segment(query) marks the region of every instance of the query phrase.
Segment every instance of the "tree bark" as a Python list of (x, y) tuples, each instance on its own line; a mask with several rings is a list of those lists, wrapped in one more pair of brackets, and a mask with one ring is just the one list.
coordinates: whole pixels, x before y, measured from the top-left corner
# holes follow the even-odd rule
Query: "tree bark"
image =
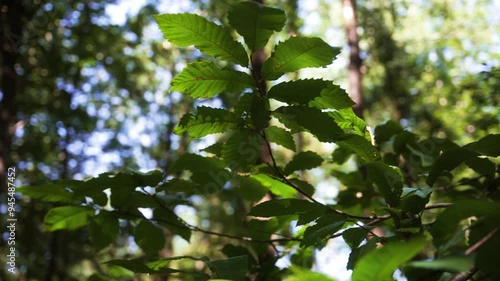
[(357, 117), (362, 117), (363, 106), (362, 85), (362, 73), (361, 71), (362, 61), (360, 57), (359, 40), (357, 29), (358, 25), (356, 13), (356, 4), (355, 0), (342, 0), (343, 8), (344, 27), (346, 32), (349, 49), (349, 55), (348, 78), (349, 83), (348, 88), (348, 92), (353, 101), (357, 104), (352, 107)]
[(1, 62), (2, 66), (0, 71), (1, 75), (1, 86), (2, 96), (0, 104), (0, 193), (6, 190), (6, 170), (11, 163), (9, 158), (14, 125), (14, 117), (16, 112), (15, 103), (15, 97), (18, 86), (18, 78), (14, 68), (18, 60), (18, 48), (22, 37), (23, 23), (25, 10), (21, 1), (6, 1), (6, 3), (0, 6), (0, 19), (1, 17), (0, 36)]

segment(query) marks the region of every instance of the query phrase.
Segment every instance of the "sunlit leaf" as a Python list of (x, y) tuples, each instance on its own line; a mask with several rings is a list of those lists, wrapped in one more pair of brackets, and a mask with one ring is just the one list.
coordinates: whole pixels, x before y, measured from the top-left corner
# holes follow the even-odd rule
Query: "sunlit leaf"
[(225, 60), (237, 63), (243, 66), (248, 66), (248, 56), (243, 46), (238, 42), (233, 39), (229, 31), (218, 25), (198, 15), (185, 13), (183, 14), (166, 14), (154, 16), (160, 29), (166, 38), (173, 43), (181, 47), (185, 47), (193, 45), (202, 52), (208, 55)]
[(88, 207), (72, 206), (63, 206), (50, 209), (46, 215), (44, 219), (45, 229), (47, 231), (53, 231), (65, 229), (66, 230), (73, 230), (86, 226), (89, 218), (94, 215), (94, 210)]
[(401, 265), (405, 263), (415, 256), (422, 248), (425, 245), (426, 241), (423, 237), (418, 237), (402, 242), (395, 242), (384, 244), (381, 248), (371, 252), (360, 258), (356, 265), (352, 277), (352, 281), (392, 280), (392, 276), (395, 270)]
[(344, 89), (340, 88), (340, 86), (329, 83), (321, 92), (319, 97), (317, 97), (308, 104), (321, 109), (336, 109), (338, 110), (346, 108), (351, 108), (355, 104), (352, 100), (348, 95)]
[(221, 68), (211, 61), (195, 61), (182, 70), (183, 71), (172, 79), (170, 91), (178, 91), (193, 98), (211, 98), (217, 94), (224, 92), (235, 93), (240, 92), (247, 88), (253, 88), (254, 82), (251, 76), (245, 73), (226, 68)]
[(351, 134), (347, 134), (340, 136), (339, 135), (336, 144), (342, 147), (347, 148), (351, 151), (355, 153), (361, 160), (369, 163), (371, 162), (380, 161), (381, 159), (380, 155), (377, 149), (365, 138), (359, 135)]
[(275, 51), (271, 56), (264, 64), (262, 68), (262, 74), (265, 79), (270, 80), (275, 80), (287, 72), (293, 72), (300, 69), (308, 67), (323, 67), (331, 64), (334, 58), (340, 53), (340, 49), (332, 47), (322, 40), (314, 37), (292, 37), (287, 40), (277, 45)]
[(271, 142), (275, 143), (293, 151), (296, 151), (295, 142), (291, 133), (284, 129), (279, 127), (274, 126), (270, 126), (264, 130), (267, 140)]
[(179, 124), (175, 129), (176, 134), (180, 135), (186, 132), (193, 138), (199, 138), (211, 134), (226, 132), (226, 131), (238, 128), (240, 126), (241, 120), (235, 116), (232, 112), (222, 109), (199, 106), (197, 115), (187, 114), (182, 117)]
[(286, 19), (285, 13), (281, 10), (264, 6), (254, 2), (242, 2), (237, 5), (229, 12), (228, 16), (229, 24), (240, 34), (244, 37), (245, 41), (252, 52), (264, 47), (273, 33), (282, 29), (285, 23)]

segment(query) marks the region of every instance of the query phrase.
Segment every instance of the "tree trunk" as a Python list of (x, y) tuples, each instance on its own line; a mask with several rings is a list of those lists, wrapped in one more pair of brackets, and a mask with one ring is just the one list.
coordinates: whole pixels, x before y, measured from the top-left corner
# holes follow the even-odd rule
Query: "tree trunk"
[(1, 6), (5, 13), (0, 13), (1, 22), (0, 33), (1, 62), (2, 66), (0, 71), (1, 75), (1, 86), (2, 96), (0, 104), (0, 192), (5, 191), (6, 187), (6, 171), (10, 163), (9, 157), (14, 125), (14, 117), (16, 112), (15, 105), (15, 95), (17, 91), (18, 82), (18, 78), (14, 67), (18, 59), (18, 49), (22, 35), (24, 15), (24, 8), (21, 1), (8, 1)]
[(352, 107), (358, 117), (362, 117), (363, 106), (362, 85), (362, 75), (361, 70), (362, 62), (359, 53), (360, 53), (359, 44), (359, 38), (357, 32), (358, 22), (357, 24), (356, 9), (356, 4), (355, 0), (342, 0), (343, 8), (344, 28), (345, 26), (349, 49), (349, 55), (348, 78), (349, 83), (348, 88), (348, 92), (353, 101), (357, 104)]

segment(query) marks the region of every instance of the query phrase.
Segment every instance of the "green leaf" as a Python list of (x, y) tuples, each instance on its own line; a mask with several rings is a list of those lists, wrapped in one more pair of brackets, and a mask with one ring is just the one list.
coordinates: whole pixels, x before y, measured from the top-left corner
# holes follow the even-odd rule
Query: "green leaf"
[(306, 268), (298, 267), (294, 266), (290, 268), (292, 275), (289, 276), (283, 280), (288, 281), (301, 281), (305, 280), (324, 281), (333, 281), (335, 280), (331, 278), (326, 275), (316, 272)]
[(268, 93), (268, 97), (275, 99), (279, 101), (287, 103), (290, 105), (307, 105), (316, 98), (320, 97), (322, 92), (327, 86), (332, 82), (318, 79), (305, 79), (301, 80), (283, 82), (272, 87), (271, 87)]
[(252, 101), (251, 109), (250, 114), (251, 112), (251, 118), (256, 129), (261, 130), (269, 126), (270, 114), (269, 107), (269, 101), (267, 98), (263, 98), (255, 94)]
[(141, 220), (135, 229), (134, 234), (134, 240), (141, 248), (146, 254), (151, 256), (156, 255), (158, 251), (164, 248), (165, 244), (165, 237), (164, 233), (162, 229), (154, 225), (150, 222), (146, 220)]
[(311, 268), (313, 267), (315, 260), (315, 251), (313, 248), (309, 247), (310, 248), (299, 248), (290, 258), (292, 265), (291, 269), (293, 270), (294, 266), (296, 266), (301, 267), (306, 269)]
[(71, 180), (59, 180), (42, 185), (38, 186), (27, 186), (19, 187), (15, 190), (21, 193), (26, 196), (46, 202), (58, 202), (68, 204), (72, 203), (85, 202), (85, 198), (83, 197), (77, 198), (70, 189), (72, 186), (81, 185), (82, 183), (81, 181)]
[(275, 51), (268, 60), (265, 61), (262, 68), (262, 74), (265, 79), (270, 80), (275, 80), (287, 72), (293, 72), (300, 69), (308, 67), (323, 67), (331, 64), (333, 60), (340, 52), (340, 48), (336, 48), (332, 47), (322, 40), (314, 37), (292, 37), (287, 40), (277, 45)]
[(305, 213), (310, 212), (317, 214), (316, 218), (311, 219), (311, 221), (315, 219), (324, 212), (326, 207), (324, 205), (300, 199), (275, 199), (266, 201), (255, 206), (251, 209), (248, 215), (252, 216), (263, 217), (269, 217), (301, 214)]
[(118, 218), (106, 211), (102, 211), (90, 220), (89, 229), (89, 234), (92, 245), (98, 252), (115, 241), (118, 234), (119, 229), (119, 225)]
[(290, 178), (289, 181), (297, 186), (301, 191), (310, 196), (311, 196), (314, 194), (315, 190), (314, 186), (313, 186), (309, 183), (306, 181), (301, 180), (297, 178)]
[(494, 177), (495, 173), (495, 163), (486, 158), (476, 157), (477, 158), (473, 158), (466, 161), (467, 166), (468, 166), (472, 169), (478, 173), (482, 175), (486, 175), (492, 177)]
[(317, 220), (315, 225), (309, 227), (305, 230), (303, 239), (299, 245), (307, 247), (314, 245), (319, 248), (322, 248), (325, 244), (325, 242), (329, 240), (331, 236), (341, 229), (345, 222), (345, 218), (339, 215), (329, 213), (322, 216)]
[(348, 160), (351, 155), (353, 155), (353, 151), (347, 147), (346, 146), (342, 147), (338, 146), (339, 147), (336, 147), (332, 154), (332, 161), (335, 163), (340, 165), (344, 163)]
[(270, 126), (264, 130), (267, 140), (282, 146), (295, 152), (296, 150), (295, 142), (291, 133), (284, 129), (279, 127), (274, 126)]
[(313, 151), (303, 151), (305, 152), (300, 152), (294, 156), (292, 160), (287, 164), (284, 170), (285, 174), (288, 175), (294, 172), (294, 171), (305, 170), (311, 169), (319, 166), (323, 163), (324, 159)]
[(328, 84), (321, 92), (319, 97), (317, 97), (308, 105), (323, 109), (336, 109), (338, 110), (346, 108), (351, 108), (355, 104), (352, 100), (348, 95), (344, 89), (340, 88), (340, 86), (332, 84)]
[(353, 227), (355, 228), (350, 228), (345, 230), (342, 234), (342, 236), (348, 246), (353, 250), (357, 248), (360, 244), (367, 236), (367, 231), (364, 229), (357, 227)]
[(237, 5), (229, 12), (228, 17), (229, 24), (236, 29), (238, 33), (244, 37), (246, 43), (249, 47), (251, 51), (255, 51), (265, 46), (272, 35), (275, 31), (280, 31), (283, 27), (286, 21), (286, 14), (281, 10), (267, 7), (254, 2), (242, 2)]
[(427, 241), (422, 237), (418, 237), (416, 238), (402, 242), (397, 242), (384, 244), (382, 248), (373, 251), (360, 258), (356, 265), (352, 275), (352, 281), (392, 280), (392, 276), (394, 272), (398, 267), (411, 259), (423, 248)]
[(181, 47), (185, 47), (193, 45), (202, 52), (208, 55), (225, 60), (237, 63), (243, 66), (248, 66), (248, 55), (242, 45), (233, 39), (229, 31), (218, 25), (198, 15), (185, 13), (183, 14), (166, 14), (154, 16), (160, 29), (166, 38), (171, 42)]
[(192, 138), (199, 138), (211, 134), (226, 132), (229, 130), (237, 129), (239, 127), (242, 120), (236, 117), (232, 112), (222, 109), (201, 106), (197, 108), (198, 112), (196, 116), (194, 116), (188, 113), (182, 117), (179, 124), (175, 129), (175, 134), (180, 135), (187, 131)]
[(161, 191), (174, 192), (184, 192), (188, 193), (192, 192), (195, 184), (194, 183), (190, 181), (177, 178), (175, 178), (171, 180), (162, 184), (158, 187), (156, 188), (157, 192)]
[(377, 162), (373, 163), (370, 163), (366, 165), (368, 172), (368, 177), (385, 199), (388, 204), (392, 207), (397, 207), (400, 203), (400, 197), (402, 193), (403, 185), (403, 179), (402, 174), (399, 168), (391, 166), (381, 162)]
[(439, 176), (443, 173), (450, 172), (463, 162), (476, 157), (479, 155), (477, 152), (473, 151), (460, 147), (447, 150), (443, 152), (430, 168), (429, 175), (426, 181), (431, 187), (435, 183)]
[(432, 260), (424, 261), (414, 261), (406, 265), (409, 267), (423, 269), (433, 270), (437, 270), (456, 273), (469, 271), (474, 265), (474, 256), (448, 256), (441, 258)]
[(464, 201), (459, 201), (448, 207), (438, 216), (432, 227), (431, 232), (433, 238), (433, 242), (437, 247), (445, 242), (455, 233), (460, 221), (473, 216), (480, 217), (487, 217), (496, 221), (497, 221), (500, 216), (500, 204), (497, 202), (491, 202), (483, 200), (462, 200)]
[(160, 207), (153, 210), (153, 219), (160, 224), (164, 226), (169, 230), (175, 235), (178, 235), (189, 243), (191, 235), (191, 231), (188, 227), (184, 225), (179, 217), (172, 211), (168, 211)]
[(203, 193), (207, 194), (220, 191), (222, 188), (230, 178), (230, 173), (225, 169), (226, 165), (224, 161), (213, 157), (205, 157), (195, 154), (185, 153), (176, 161), (172, 167), (172, 173), (180, 172), (184, 170), (188, 170), (192, 172), (191, 179), (194, 182), (201, 185), (201, 190), (198, 191), (198, 194)]
[(500, 146), (498, 145), (500, 142), (500, 134), (491, 134), (484, 137), (478, 141), (465, 145), (464, 148), (470, 150), (474, 151), (482, 155), (490, 156), (492, 157), (496, 157), (500, 156)]
[(238, 93), (247, 88), (254, 88), (254, 83), (253, 78), (248, 74), (231, 69), (225, 68), (221, 68), (211, 61), (197, 61), (193, 62), (183, 69), (181, 73), (174, 77), (171, 82), (171, 87), (170, 91), (178, 91), (193, 98), (211, 98), (217, 94), (224, 92), (233, 93)]
[[(154, 187), (163, 180), (163, 176), (162, 171), (154, 170), (146, 173), (136, 172), (103, 173), (98, 176), (87, 181), (86, 182), (86, 186), (99, 186), (103, 190), (108, 188), (121, 187), (133, 188), (140, 187), (148, 187), (146, 186)], [(82, 192), (86, 192), (83, 189)]]
[(248, 258), (245, 254), (244, 256), (229, 257), (228, 259), (211, 261), (209, 264), (210, 267), (214, 269), (218, 278), (226, 278), (230, 280), (237, 281), (246, 281), (246, 275), (248, 271)]
[(256, 165), (261, 153), (262, 143), (262, 138), (254, 132), (249, 130), (243, 129), (234, 132), (225, 143), (222, 152), (222, 156), (227, 163), (229, 168), (233, 171), (249, 171), (250, 167)]
[(179, 257), (155, 259), (148, 261), (142, 259), (122, 260), (112, 260), (105, 263), (107, 264), (122, 267), (136, 273), (155, 274), (166, 274), (181, 273), (184, 275), (191, 275), (192, 277), (187, 279), (200, 280), (206, 280), (210, 278), (207, 274), (197, 271), (192, 271), (175, 269), (166, 267), (170, 262), (174, 260), (187, 259), (204, 262), (208, 264), (209, 262), (208, 258), (198, 258), (190, 256), (177, 256)]
[(352, 250), (349, 256), (348, 262), (346, 268), (349, 270), (353, 270), (355, 267), (360, 258), (364, 256), (376, 248), (379, 241), (379, 239), (375, 238), (371, 238), (373, 239), (368, 239), (366, 243), (363, 245), (359, 247)]
[(259, 180), (249, 177), (239, 177), (240, 187), (235, 190), (236, 193), (243, 198), (247, 200), (255, 202), (258, 201), (263, 198), (268, 191), (268, 190), (264, 185), (263, 186)]
[(354, 152), (360, 159), (368, 163), (379, 161), (381, 160), (380, 154), (376, 148), (365, 138), (359, 135), (349, 134), (344, 134), (346, 135), (339, 136), (336, 144), (343, 148), (349, 149), (349, 150)]
[(176, 257), (166, 258), (161, 258), (152, 260), (147, 262), (146, 265), (150, 268), (156, 271), (158, 271), (166, 267), (173, 261), (185, 259), (189, 259), (195, 261), (201, 261), (205, 263), (209, 263), (210, 261), (208, 257), (196, 258), (198, 257), (188, 256), (174, 256)]
[(200, 150), (205, 152), (210, 153), (216, 156), (221, 157), (222, 155), (222, 151), (224, 144), (222, 141), (218, 141), (212, 145)]
[(234, 106), (234, 112), (235, 116), (240, 117), (242, 116), (244, 112), (249, 113), (251, 112), (252, 104), (256, 93), (246, 93), (241, 96), (240, 96), (238, 100)]
[(328, 114), (327, 112), (322, 112), (321, 110), (314, 108), (302, 106), (284, 106), (275, 110), (274, 114), (279, 120), (282, 123), (294, 133), (300, 131), (307, 131), (314, 135), (319, 140), (323, 142), (333, 142), (337, 139), (336, 136), (345, 133)]
[(94, 210), (88, 207), (70, 206), (63, 206), (50, 209), (44, 218), (45, 230), (50, 232), (63, 229), (68, 230), (74, 230), (82, 227), (86, 225), (88, 221), (88, 218), (94, 215)]
[(380, 145), (385, 142), (389, 141), (392, 137), (404, 131), (400, 124), (394, 121), (390, 120), (385, 123), (376, 127), (375, 130), (375, 138), (377, 145)]
[(169, 274), (170, 273), (175, 273), (179, 271), (174, 269), (168, 268), (163, 268), (159, 270), (154, 270), (151, 268), (147, 266), (145, 261), (141, 259), (133, 259), (131, 260), (111, 260), (107, 262), (106, 263), (106, 264), (113, 265), (125, 268), (126, 269), (136, 273), (159, 274), (165, 273)]
[(368, 140), (370, 140), (370, 136), (366, 129), (366, 124), (364, 120), (356, 116), (351, 107), (338, 110), (334, 111), (327, 112), (335, 121), (338, 125), (344, 132), (349, 133), (354, 133), (364, 137)]
[(431, 188), (409, 188), (405, 187), (402, 194), (401, 199), (401, 209), (412, 213), (417, 214), (421, 212), (429, 201), (432, 190)]
[(292, 198), (296, 196), (296, 190), (286, 184), (267, 175), (263, 174), (255, 174), (257, 175), (252, 175), (251, 178), (255, 179), (260, 182), (260, 184), (267, 188), (270, 191), (274, 194), (275, 194), (284, 198)]

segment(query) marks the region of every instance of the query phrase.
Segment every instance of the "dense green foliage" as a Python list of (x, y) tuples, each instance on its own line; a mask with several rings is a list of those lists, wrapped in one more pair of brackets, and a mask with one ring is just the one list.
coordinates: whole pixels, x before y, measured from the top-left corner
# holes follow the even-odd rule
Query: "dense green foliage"
[[(190, 63), (171, 80), (170, 91), (179, 92), (192, 99), (197, 109), (183, 116), (172, 131), (181, 137), (201, 138), (212, 134), (223, 133), (215, 144), (204, 149), (200, 154), (186, 153), (151, 172), (112, 172), (87, 180), (58, 180), (44, 185), (28, 186), (17, 189), (26, 197), (54, 204), (44, 217), (45, 232), (80, 231), (79, 240), (87, 234), (96, 253), (130, 235), (143, 253), (141, 257), (123, 255), (106, 263), (105, 271), (93, 275), (90, 280), (109, 280), (131, 278), (130, 272), (175, 276), (183, 280), (206, 280), (212, 278), (235, 280), (289, 280), (330, 279), (311, 270), (314, 263), (314, 250), (323, 248), (329, 240), (342, 237), (352, 250), (346, 267), (353, 270), (352, 280), (390, 280), (398, 267), (409, 280), (446, 280), (463, 272), (487, 280), (500, 279), (494, 256), (500, 249), (498, 188), (500, 184), (498, 163), (500, 135), (488, 134), (463, 147), (445, 138), (424, 138), (390, 121), (372, 129), (349, 108), (354, 104), (342, 88), (325, 79), (277, 80), (288, 73), (310, 67), (329, 66), (341, 50), (318, 38), (297, 36), (286, 39), (276, 45), (261, 69), (254, 66), (252, 58), (269, 40), (275, 32), (283, 29), (286, 19), (284, 11), (244, 1), (228, 13), (228, 25), (222, 26), (194, 14), (169, 14), (156, 16), (156, 20), (166, 39), (180, 47), (195, 46), (205, 55)], [(158, 253), (167, 246), (170, 233), (196, 245), (201, 235), (219, 238), (223, 257), (194, 253), (188, 256), (165, 257)], [(218, 231), (213, 221), (208, 228), (191, 223), (174, 210), (178, 206), (193, 205), (193, 198), (203, 198), (212, 204), (211, 209), (220, 224), (230, 224), (232, 232)], [(340, 180), (343, 186), (332, 204), (321, 203), (313, 196), (318, 189), (302, 173), (319, 167), (330, 177)], [(479, 90), (493, 91), (497, 86), (491, 78), (497, 74), (493, 71), (481, 80), (471, 79), (464, 82), (462, 90), (485, 103)], [(149, 88), (147, 74), (122, 80), (119, 88), (132, 88), (136, 94)], [(319, 143), (336, 144), (304, 151), (297, 143), (297, 134), (305, 134), (317, 139)], [(236, 102), (225, 102), (221, 108), (208, 107), (206, 101), (225, 97)], [(68, 119), (75, 123), (65, 124), (65, 128), (86, 132), (94, 128), (80, 128), (76, 119)], [(292, 265), (283, 269), (276, 266), (277, 259), (289, 257)], [(485, 123), (495, 123), (495, 117), (483, 116)], [(112, 118), (107, 121), (118, 128), (121, 122)], [(233, 40), (236, 31), (245, 40)], [(179, 54), (178, 50), (169, 48), (169, 53)], [(354, 167), (346, 171), (347, 161)], [(138, 86), (128, 81), (142, 81)], [(87, 137), (75, 134), (75, 138)]]

